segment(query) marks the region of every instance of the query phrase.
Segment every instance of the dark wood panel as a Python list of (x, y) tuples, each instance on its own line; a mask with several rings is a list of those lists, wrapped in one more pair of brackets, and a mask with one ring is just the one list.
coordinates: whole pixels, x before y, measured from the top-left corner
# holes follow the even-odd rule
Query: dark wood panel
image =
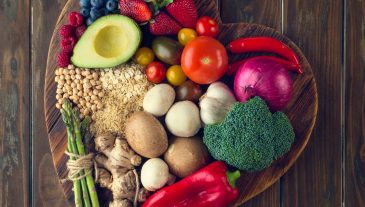
[(0, 23), (1, 27), (0, 38), (0, 126), (0, 206), (5, 207), (24, 206), (28, 206), (29, 194), (28, 188), (29, 186), (29, 149), (30, 139), (29, 132), (30, 126), (29, 103), (30, 93), (29, 89), (30, 81), (29, 43), (30, 27), (30, 8), (29, 1), (19, 0), (13, 0), (9, 1), (0, 1)]
[(47, 59), (48, 47), (58, 16), (60, 12), (67, 0), (50, 1), (40, 0), (32, 0), (33, 14), (32, 52), (31, 56), (32, 60), (32, 116), (32, 122), (33, 152), (33, 206), (40, 207), (47, 207), (51, 206), (55, 207), (68, 206), (65, 198), (54, 167), (50, 150), (49, 144), (46, 139), (47, 135), (46, 127), (45, 126), (43, 93), (44, 89), (44, 79)]
[(221, 16), (223, 23), (235, 23), (239, 22), (250, 23), (262, 24), (276, 29), (281, 31), (281, 27), (282, 23), (281, 18), (281, 10), (282, 12), (281, 1), (283, 0), (220, 0), (220, 4)]
[[(221, 0), (217, 2), (219, 2), (221, 18), (224, 23), (237, 22), (241, 22), (263, 24), (274, 28), (281, 31), (281, 7), (280, 0), (265, 0), (261, 1), (251, 0)], [(241, 206), (244, 207), (250, 207), (265, 206), (268, 204), (273, 207), (280, 206), (280, 182), (276, 182), (275, 184), (263, 192), (246, 203)]]
[(310, 206), (317, 207), (337, 207), (341, 206), (341, 178), (342, 174), (341, 169), (341, 80), (342, 68), (341, 64), (342, 54), (342, 0), (324, 0), (320, 1), (316, 0), (284, 0), (284, 33), (288, 35), (301, 48), (311, 64), (316, 78), (319, 94), (319, 99), (318, 120), (311, 140), (305, 152), (294, 166), (282, 179), (282, 202), (283, 206), (292, 207), (301, 206), (306, 207)]
[(355, 207), (365, 206), (365, 67), (365, 1), (352, 0), (348, 0), (346, 9), (347, 23), (346, 53), (346, 104), (345, 102), (346, 112), (346, 126), (345, 130), (346, 140), (345, 173), (345, 199), (345, 206), (348, 207), (354, 206)]

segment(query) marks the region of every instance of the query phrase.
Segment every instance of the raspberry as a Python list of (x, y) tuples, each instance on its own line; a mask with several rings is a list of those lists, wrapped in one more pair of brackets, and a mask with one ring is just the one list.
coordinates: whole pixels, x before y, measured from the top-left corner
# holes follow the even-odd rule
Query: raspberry
[(59, 34), (61, 37), (62, 38), (74, 37), (75, 35), (75, 28), (71, 25), (64, 25), (60, 28), (59, 33)]
[(77, 27), (75, 33), (77, 38), (80, 38), (82, 36), (86, 29), (86, 26), (84, 25), (80, 25), (82, 26)]
[(72, 52), (75, 45), (77, 41), (75, 37), (68, 37), (70, 38), (66, 38), (62, 39), (61, 44), (60, 42), (61, 47), (64, 52), (70, 53)]
[(59, 67), (66, 67), (70, 64), (71, 60), (70, 59), (71, 55), (72, 54), (64, 51), (63, 51), (59, 53), (57, 57), (57, 63)]
[(69, 21), (70, 25), (75, 26), (73, 27), (77, 27), (80, 26), (84, 24), (84, 20), (83, 16), (79, 13), (74, 11), (75, 12), (71, 12), (69, 16)]

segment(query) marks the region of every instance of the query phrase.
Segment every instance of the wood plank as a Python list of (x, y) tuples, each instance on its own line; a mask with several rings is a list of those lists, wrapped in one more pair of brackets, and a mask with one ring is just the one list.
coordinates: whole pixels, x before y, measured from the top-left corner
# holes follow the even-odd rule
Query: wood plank
[[(263, 24), (274, 28), (281, 31), (281, 7), (280, 0), (274, 0), (276, 1), (268, 0), (259, 1), (245, 0), (235, 0), (227, 1), (221, 0), (219, 6), (220, 4), (220, 8), (221, 18), (223, 23), (238, 22), (254, 23), (259, 24)], [(241, 206), (243, 207), (267, 206), (269, 203), (271, 207), (275, 207), (280, 205), (280, 182), (276, 182), (274, 185), (269, 188), (259, 195), (255, 197), (246, 203)]]
[(313, 0), (284, 0), (284, 33), (288, 35), (293, 41), (297, 43), (307, 57), (312, 66), (317, 82), (319, 94), (319, 110), (317, 123), (311, 140), (305, 152), (294, 166), (282, 179), (282, 205), (290, 207), (301, 206), (306, 207), (310, 206), (333, 207), (341, 206), (341, 178), (342, 174), (341, 169), (341, 78), (342, 69), (341, 67), (342, 49), (342, 0), (325, 0), (321, 1)]
[(228, 0), (230, 1), (225, 0), (221, 0), (220, 2), (221, 18), (224, 23), (234, 23), (238, 22), (251, 23), (262, 24), (276, 29), (281, 31), (282, 20), (281, 19), (281, 0)]
[(346, 95), (345, 112), (346, 116), (345, 123), (346, 146), (345, 163), (345, 199), (345, 206), (351, 207), (352, 206), (356, 207), (365, 206), (365, 122), (365, 68), (364, 70), (365, 61), (365, 1), (348, 0), (347, 3), (346, 14), (347, 18), (346, 45)]
[(4, 207), (25, 206), (29, 206), (29, 147), (30, 139), (29, 128), (30, 130), (29, 103), (30, 93), (29, 88), (30, 80), (29, 44), (30, 22), (30, 8), (29, 1), (19, 0), (12, 0), (10, 1), (0, 1), (0, 23), (2, 30), (0, 33), (0, 45), (1, 49), (0, 64), (0, 206)]
[(67, 206), (67, 204), (53, 164), (50, 148), (46, 138), (47, 136), (47, 132), (45, 127), (44, 106), (43, 96), (44, 92), (44, 81), (48, 49), (53, 30), (60, 12), (67, 0), (50, 1), (38, 0), (32, 0), (33, 15), (32, 54), (31, 53), (32, 63), (32, 123), (33, 151), (32, 155), (33, 163), (33, 185), (32, 189), (33, 193), (33, 206), (42, 207), (54, 206), (55, 207)]

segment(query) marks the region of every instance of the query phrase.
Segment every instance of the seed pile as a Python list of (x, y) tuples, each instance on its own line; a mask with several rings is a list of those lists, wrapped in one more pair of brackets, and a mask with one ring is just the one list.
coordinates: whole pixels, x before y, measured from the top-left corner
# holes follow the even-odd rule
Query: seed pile
[(105, 93), (103, 89), (101, 81), (99, 80), (100, 76), (99, 72), (96, 70), (84, 69), (76, 68), (72, 65), (70, 65), (66, 68), (58, 68), (55, 72), (56, 75), (55, 80), (57, 84), (56, 98), (58, 102), (55, 106), (59, 109), (61, 109), (64, 99), (68, 98), (74, 103), (75, 103), (80, 110), (81, 119), (85, 116), (90, 116), (98, 110), (102, 109), (104, 107), (100, 99), (104, 97)]
[(129, 64), (124, 64), (114, 69), (107, 69), (101, 72), (100, 77), (101, 85), (105, 92), (105, 97), (100, 101), (104, 107), (93, 114), (95, 119), (91, 129), (94, 135), (98, 136), (107, 133), (116, 133), (122, 136), (124, 135), (124, 128), (126, 119), (132, 114), (137, 111), (141, 111), (142, 109), (144, 95), (153, 85), (148, 81), (146, 76), (144, 73), (145, 67), (134, 63), (127, 63)]

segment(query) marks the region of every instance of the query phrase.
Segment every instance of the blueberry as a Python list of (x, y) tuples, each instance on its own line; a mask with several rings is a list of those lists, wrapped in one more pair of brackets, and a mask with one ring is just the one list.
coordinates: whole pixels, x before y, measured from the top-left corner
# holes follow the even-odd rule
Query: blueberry
[(94, 7), (93, 7), (90, 12), (90, 17), (95, 20), (103, 15), (102, 12), (103, 11), (98, 9)]
[(117, 5), (118, 6), (116, 1), (114, 0), (108, 0), (106, 4), (106, 9), (110, 12), (112, 12), (117, 9)]
[(89, 8), (91, 4), (90, 5), (90, 0), (80, 0), (80, 2), (79, 2), (81, 7), (85, 7)]
[(104, 6), (105, 4), (105, 0), (91, 0), (91, 4), (93, 7), (100, 8)]
[(89, 17), (90, 13), (90, 9), (85, 7), (82, 7), (80, 11), (81, 14), (85, 17)]
[(94, 22), (94, 20), (90, 17), (88, 18), (87, 18), (86, 22), (87, 26), (88, 26)]

